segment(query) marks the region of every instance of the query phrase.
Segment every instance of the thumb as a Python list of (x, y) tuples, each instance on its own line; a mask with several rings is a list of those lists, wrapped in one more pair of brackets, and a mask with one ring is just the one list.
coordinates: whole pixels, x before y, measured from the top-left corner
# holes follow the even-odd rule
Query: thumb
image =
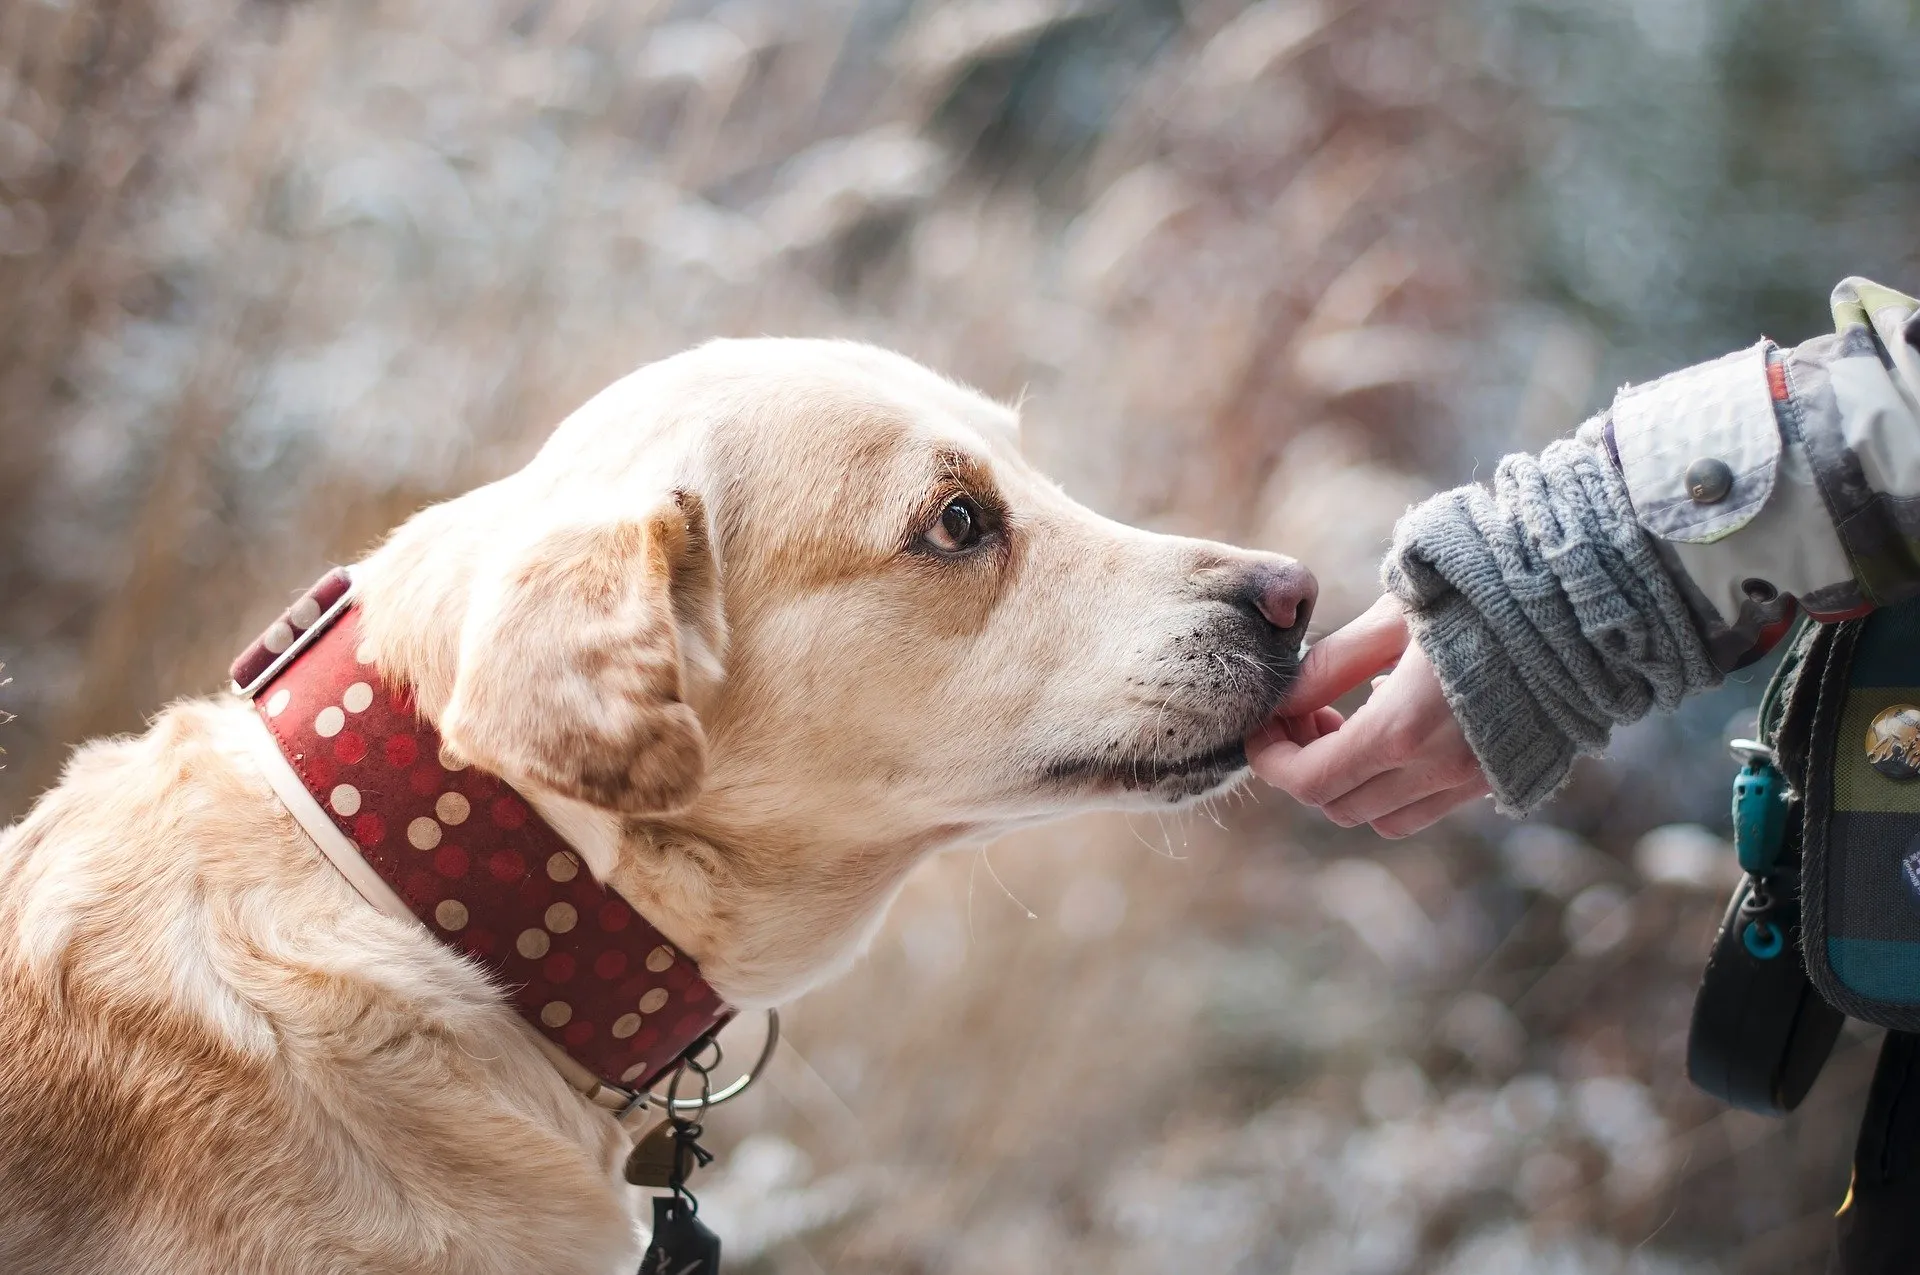
[(1401, 657), (1410, 638), (1400, 601), (1389, 593), (1378, 600), (1367, 612), (1313, 645), (1301, 663), (1299, 677), (1276, 712), (1283, 716), (1297, 716), (1327, 705), (1362, 684)]

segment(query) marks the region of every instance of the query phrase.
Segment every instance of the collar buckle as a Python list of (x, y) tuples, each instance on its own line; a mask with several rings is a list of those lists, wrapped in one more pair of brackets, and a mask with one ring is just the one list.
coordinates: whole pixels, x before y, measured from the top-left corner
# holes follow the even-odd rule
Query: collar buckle
[(351, 606), (355, 593), (351, 572), (342, 566), (328, 573), (290, 606), (232, 665), (230, 689), (238, 697), (251, 700)]

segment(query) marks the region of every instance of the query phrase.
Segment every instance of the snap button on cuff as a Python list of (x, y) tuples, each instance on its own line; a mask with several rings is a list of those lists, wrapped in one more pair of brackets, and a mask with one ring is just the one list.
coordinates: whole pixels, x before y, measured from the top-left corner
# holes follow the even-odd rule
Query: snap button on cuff
[(1694, 460), (1686, 471), (1685, 479), (1688, 495), (1696, 503), (1706, 505), (1715, 504), (1727, 498), (1732, 489), (1734, 478), (1732, 470), (1724, 461), (1713, 458), (1702, 458)]

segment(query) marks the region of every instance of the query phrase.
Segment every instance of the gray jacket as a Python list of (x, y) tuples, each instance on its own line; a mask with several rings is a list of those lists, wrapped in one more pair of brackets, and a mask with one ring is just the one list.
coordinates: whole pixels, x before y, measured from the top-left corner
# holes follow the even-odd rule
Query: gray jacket
[(1613, 726), (1665, 708), (1767, 652), (1801, 610), (1821, 620), (1848, 618), (1920, 591), (1920, 302), (1865, 280), (1848, 279), (1832, 295), (1837, 332), (1786, 350), (1767, 342), (1620, 392), (1610, 409), (1537, 456), (1513, 455), (1500, 462), (1491, 490), (1475, 486), (1447, 491), (1411, 509), (1399, 524), (1383, 572), (1386, 584), (1401, 600), (1504, 810), (1522, 814), (1562, 786), (1577, 754), (1601, 752)]

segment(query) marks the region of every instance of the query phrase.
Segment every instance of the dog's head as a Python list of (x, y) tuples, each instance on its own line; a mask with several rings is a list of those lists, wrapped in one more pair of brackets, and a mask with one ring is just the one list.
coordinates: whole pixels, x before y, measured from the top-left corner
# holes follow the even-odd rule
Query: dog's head
[[(741, 914), (741, 892), (778, 894), (780, 916), (846, 946), (926, 850), (1091, 806), (1163, 807), (1218, 790), (1243, 774), (1242, 736), (1270, 713), (1292, 676), (1315, 585), (1290, 559), (1123, 527), (1077, 504), (1020, 459), (1015, 413), (893, 354), (845, 342), (719, 341), (638, 371), (571, 416), (524, 471), (417, 517), (362, 572), (367, 625), (386, 668), (410, 680), (451, 747), (536, 797), (596, 813), (612, 840), (611, 862), (594, 865), (646, 909)], [(711, 934), (715, 920), (683, 923), (684, 940), (709, 969), (768, 938)]]

